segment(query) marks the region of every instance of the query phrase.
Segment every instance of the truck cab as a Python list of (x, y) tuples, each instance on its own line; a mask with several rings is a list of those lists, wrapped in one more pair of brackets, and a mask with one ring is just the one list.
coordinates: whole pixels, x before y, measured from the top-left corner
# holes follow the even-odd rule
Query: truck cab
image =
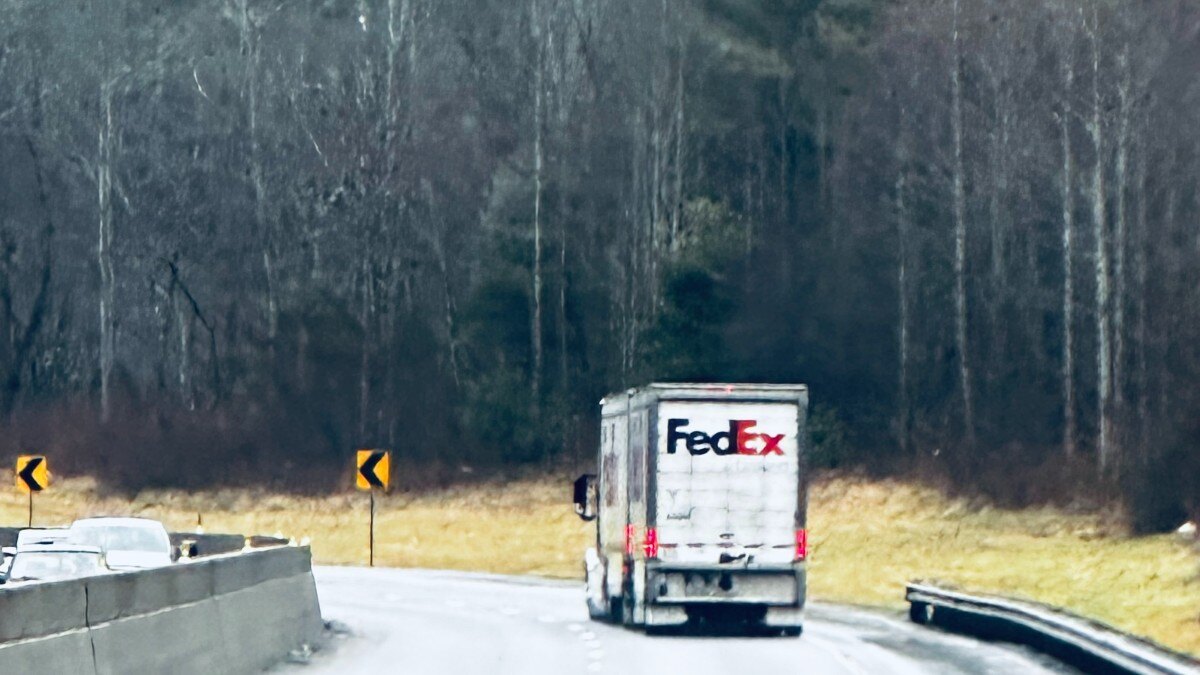
[(807, 497), (805, 464), (807, 388), (801, 385), (723, 384), (656, 384), (610, 395), (601, 401), (601, 427), (597, 474), (581, 476), (574, 487), (577, 514), (596, 523), (596, 544), (586, 551), (587, 602), (592, 618), (641, 627), (677, 626), (690, 622), (752, 624), (787, 634), (800, 634), (806, 593)]

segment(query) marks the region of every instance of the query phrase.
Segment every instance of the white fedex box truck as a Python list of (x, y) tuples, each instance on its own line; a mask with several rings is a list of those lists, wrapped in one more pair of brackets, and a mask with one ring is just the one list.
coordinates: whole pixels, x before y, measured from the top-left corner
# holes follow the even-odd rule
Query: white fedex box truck
[(680, 625), (688, 622), (754, 624), (787, 634), (800, 634), (806, 590), (806, 474), (805, 467), (807, 387), (798, 385), (730, 384), (654, 384), (605, 397), (602, 407), (598, 475), (583, 475), (574, 483), (575, 507), (581, 518), (596, 521), (596, 543), (585, 554), (587, 601), (591, 617), (629, 625), (650, 627)]

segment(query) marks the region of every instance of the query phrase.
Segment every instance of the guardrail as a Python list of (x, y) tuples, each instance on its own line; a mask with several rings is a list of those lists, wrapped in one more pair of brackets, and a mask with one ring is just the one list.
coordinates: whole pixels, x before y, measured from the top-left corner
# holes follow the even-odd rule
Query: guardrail
[(1200, 662), (1186, 655), (1171, 651), (1156, 644), (1121, 632), (1109, 626), (1079, 617), (1045, 605), (999, 597), (968, 594), (915, 581), (906, 587), (906, 598), (910, 603), (910, 619), (919, 624), (932, 623), (949, 630), (983, 638), (1024, 644), (1089, 672), (1112, 673), (1130, 673), (1140, 675), (1196, 675), (1200, 670)]
[(0, 673), (78, 673), (84, 675), (132, 673), (256, 673), (317, 642), (323, 629), (308, 548), (287, 546), (213, 556), (160, 568), (52, 582), (4, 587), (0, 592)]

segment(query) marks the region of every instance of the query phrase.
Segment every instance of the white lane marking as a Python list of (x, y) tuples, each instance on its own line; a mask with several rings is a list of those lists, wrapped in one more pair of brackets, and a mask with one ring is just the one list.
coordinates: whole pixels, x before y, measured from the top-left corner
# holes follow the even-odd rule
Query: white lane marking
[(589, 631), (581, 632), (579, 636), (583, 641), (595, 641), (596, 639), (595, 634)]
[(578, 623), (571, 623), (566, 626), (567, 630), (574, 632), (579, 632), (583, 630), (583, 626)]
[(602, 670), (603, 666), (599, 661), (594, 661), (588, 664), (587, 669), (590, 672), (598, 672)]
[(588, 654), (589, 659), (597, 660), (602, 659), (604, 655), (604, 651), (601, 649), (592, 649)]

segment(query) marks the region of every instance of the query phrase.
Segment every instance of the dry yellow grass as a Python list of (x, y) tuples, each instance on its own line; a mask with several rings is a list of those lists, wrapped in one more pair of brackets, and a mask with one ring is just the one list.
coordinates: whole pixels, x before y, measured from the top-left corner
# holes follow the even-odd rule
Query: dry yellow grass
[[(390, 494), (376, 497), (376, 565), (438, 568), (578, 578), (582, 572), (582, 553), (589, 541), (589, 526), (578, 519), (571, 508), (569, 486), (544, 480), (441, 490), (418, 495)], [(101, 496), (92, 480), (77, 478), (55, 482), (51, 490), (35, 496), (34, 525), (65, 525), (75, 518), (92, 515), (133, 515), (160, 519), (170, 530), (191, 532), (201, 514), (205, 532), (281, 534), (298, 539), (309, 538), (316, 561), (326, 564), (367, 564), (369, 499), (366, 493), (347, 493), (322, 497), (302, 498), (252, 490), (217, 490), (194, 493), (146, 490), (130, 500)], [(14, 490), (0, 492), (0, 525), (24, 525), (27, 517), (26, 497)]]
[[(968, 589), (1024, 597), (1061, 606), (1194, 654), (1200, 654), (1200, 561), (1193, 547), (1172, 536), (1128, 538), (1108, 519), (1051, 509), (1003, 510), (971, 507), (963, 500), (949, 500), (935, 491), (898, 482), (839, 478), (820, 481), (812, 490), (810, 506), (811, 545), (810, 592), (815, 599), (896, 608), (903, 607), (903, 583), (914, 578), (939, 579)], [(579, 578), (583, 551), (591, 539), (593, 526), (580, 522), (571, 511), (567, 482), (528, 480), (505, 484), (381, 496), (377, 501), (376, 564), (454, 569)], [(327, 564), (364, 564), (367, 558), (368, 497), (360, 492), (305, 499), (247, 490), (220, 490), (191, 494), (147, 490), (131, 500), (101, 496), (89, 479), (74, 479), (57, 482), (51, 491), (35, 497), (35, 525), (63, 524), (84, 515), (125, 514), (158, 518), (174, 530), (190, 530), (201, 512), (207, 532), (279, 533), (310, 538), (316, 561)], [(19, 525), (25, 522), (25, 497), (9, 489), (0, 494), (0, 524)]]
[(1194, 546), (1172, 535), (1130, 538), (1110, 521), (1097, 516), (1070, 514), (1054, 509), (1001, 510), (990, 508), (970, 508), (964, 500), (949, 500), (933, 490), (895, 482), (842, 479), (819, 483), (811, 492), (810, 523), (813, 553), (810, 568), (810, 590), (814, 596), (834, 601), (901, 607), (903, 583), (913, 578), (936, 579), (970, 590), (1021, 597), (1059, 606), (1194, 654), (1200, 654), (1200, 559)]

